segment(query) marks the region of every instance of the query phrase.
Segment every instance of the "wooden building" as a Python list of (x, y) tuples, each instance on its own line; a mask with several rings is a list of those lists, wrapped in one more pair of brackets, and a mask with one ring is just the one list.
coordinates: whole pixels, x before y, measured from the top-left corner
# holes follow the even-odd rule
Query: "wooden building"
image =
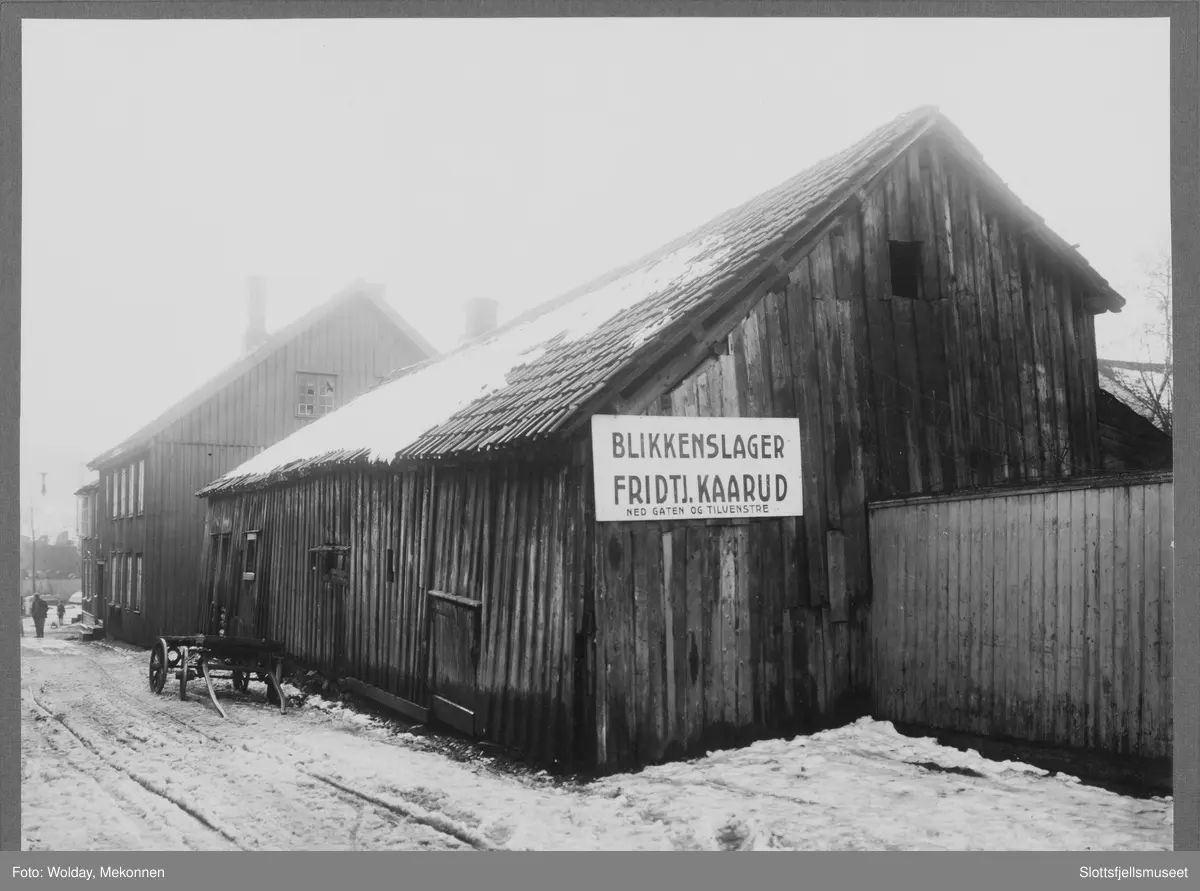
[[(847, 149), (640, 260), (546, 304), (436, 360), (412, 369), (206, 485), (208, 550), (203, 575), (213, 601), (225, 604), (243, 629), (282, 640), (295, 657), (420, 718), (428, 715), (548, 763), (620, 767), (694, 752), (723, 739), (779, 734), (824, 720), (869, 693), (871, 597), (867, 504), (878, 499), (1061, 479), (1101, 472), (1093, 317), (1124, 302), (1082, 258), (1017, 199), (953, 125), (934, 108), (900, 116)], [(596, 417), (798, 419), (803, 468), (789, 482), (802, 490), (802, 515), (598, 520), (591, 424)]]
[(1097, 362), (1100, 387), (1121, 403), (1169, 435), (1171, 429), (1173, 394), (1173, 366), (1168, 363), (1125, 361), (1099, 358)]
[(103, 612), (100, 601), (96, 598), (97, 566), (102, 564), (104, 559), (100, 550), (98, 533), (100, 509), (100, 481), (96, 480), (83, 486), (75, 492), (77, 503), (77, 528), (79, 540), (80, 568), (80, 590), (83, 595), (83, 611), (89, 624), (94, 626)]
[(1103, 470), (1115, 473), (1134, 473), (1170, 471), (1173, 465), (1173, 438), (1102, 385), (1097, 394), (1097, 415)]
[(108, 635), (145, 645), (161, 634), (195, 632), (202, 598), (197, 598), (204, 511), (194, 494), (201, 486), (277, 441), (305, 427), (381, 382), (391, 371), (435, 355), (434, 349), (386, 303), (380, 287), (358, 282), (270, 336), (265, 331), (265, 295), (261, 280), (252, 279), (243, 356), (149, 423), (90, 462), (88, 468), (100, 474), (95, 488), (81, 491), (95, 516), (82, 573), (103, 604), (101, 620)]

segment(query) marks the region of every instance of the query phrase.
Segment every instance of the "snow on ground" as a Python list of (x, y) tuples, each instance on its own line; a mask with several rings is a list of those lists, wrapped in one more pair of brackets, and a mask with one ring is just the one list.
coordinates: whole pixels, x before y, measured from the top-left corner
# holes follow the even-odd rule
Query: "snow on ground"
[(540, 850), (725, 849), (978, 849), (1167, 850), (1172, 844), (1172, 801), (1124, 797), (1019, 763), (996, 761), (897, 733), (889, 723), (868, 720), (791, 741), (777, 740), (586, 783), (506, 768), (484, 755), (457, 761), (402, 725), (284, 686), (293, 707), (285, 716), (266, 704), (262, 684), (241, 695), (219, 680), (217, 692), (230, 717), (224, 722), (210, 705), (201, 682), (189, 686), (189, 701), (180, 701), (174, 681), (157, 697), (147, 689), (147, 653), (113, 644), (22, 637), (23, 827), (25, 849), (525, 849)]

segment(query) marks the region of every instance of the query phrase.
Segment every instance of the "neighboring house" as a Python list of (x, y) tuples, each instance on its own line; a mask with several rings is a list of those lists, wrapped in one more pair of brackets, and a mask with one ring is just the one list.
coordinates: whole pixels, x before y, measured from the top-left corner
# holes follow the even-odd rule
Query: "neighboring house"
[(1173, 378), (1170, 367), (1163, 363), (1142, 362), (1104, 359), (1098, 359), (1097, 363), (1100, 386), (1126, 406), (1162, 430), (1169, 422), (1173, 398)]
[[(867, 506), (873, 499), (1060, 480), (1102, 471), (1093, 317), (1125, 303), (1083, 259), (1013, 195), (954, 126), (933, 108), (899, 117), (847, 149), (631, 265), (527, 313), (445, 356), (412, 368), (208, 484), (204, 583), (240, 632), (278, 638), (295, 658), (419, 718), (431, 716), (542, 761), (620, 767), (696, 752), (733, 738), (783, 734), (828, 720), (869, 692), (871, 658)], [(737, 481), (708, 492), (710, 515), (599, 521), (618, 485), (598, 491), (591, 425), (596, 415), (641, 416), (644, 423), (704, 425), (700, 418), (730, 418), (752, 432), (755, 418), (797, 419), (803, 469), (751, 503)], [(802, 491), (802, 515), (718, 514), (766, 505), (783, 489)]]
[(1112, 473), (1137, 473), (1171, 470), (1173, 465), (1173, 439), (1144, 416), (1105, 388), (1098, 390), (1097, 407), (1103, 470)]
[(194, 632), (200, 619), (199, 569), (204, 513), (194, 494), (201, 486), (277, 441), (304, 428), (374, 386), (391, 371), (436, 355), (434, 348), (386, 303), (380, 286), (357, 283), (269, 337), (264, 329), (265, 299), (260, 280), (252, 280), (244, 355), (147, 425), (91, 461), (88, 468), (99, 473), (98, 490), (85, 490), (99, 508), (91, 539), (90, 590), (103, 596), (105, 632), (132, 643), (149, 644), (158, 634)]
[(79, 589), (83, 594), (83, 610), (86, 624), (96, 627), (104, 613), (103, 602), (98, 599), (98, 568), (104, 565), (103, 553), (100, 548), (99, 530), (100, 504), (100, 481), (96, 480), (83, 486), (75, 492), (77, 500), (77, 525), (81, 564)]

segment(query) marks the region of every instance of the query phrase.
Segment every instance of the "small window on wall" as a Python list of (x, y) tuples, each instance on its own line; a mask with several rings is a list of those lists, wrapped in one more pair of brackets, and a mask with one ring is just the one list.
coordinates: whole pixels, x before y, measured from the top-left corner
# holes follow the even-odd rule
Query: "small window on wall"
[(138, 462), (137, 469), (137, 484), (136, 513), (141, 516), (144, 512), (144, 497), (145, 475), (145, 461), (143, 459)]
[(243, 552), (243, 564), (242, 577), (244, 581), (254, 581), (256, 577), (258, 556), (259, 533), (255, 531), (245, 533), (245, 546)]
[(143, 583), (143, 555), (139, 553), (135, 555), (134, 572), (134, 579), (132, 601), (132, 609), (140, 613), (142, 605)]
[(343, 578), (348, 574), (348, 564), (349, 546), (325, 545), (310, 549), (310, 570), (324, 576)]
[(134, 498), (134, 490), (136, 465), (130, 465), (127, 471), (126, 482), (126, 517), (133, 517), (135, 507)]
[(889, 254), (892, 289), (892, 296), (904, 299), (919, 299), (922, 275), (921, 266), (921, 242), (907, 242), (889, 241)]
[(111, 518), (115, 520), (118, 516), (118, 507), (116, 497), (117, 490), (116, 481), (116, 472), (108, 474), (107, 491)]
[(333, 411), (336, 406), (335, 396), (336, 386), (336, 376), (326, 374), (298, 373), (297, 377), (298, 387), (297, 417), (308, 418), (320, 417)]
[(132, 553), (125, 553), (124, 583), (124, 591), (123, 595), (124, 601), (124, 606), (127, 608), (131, 606), (133, 586), (133, 557)]

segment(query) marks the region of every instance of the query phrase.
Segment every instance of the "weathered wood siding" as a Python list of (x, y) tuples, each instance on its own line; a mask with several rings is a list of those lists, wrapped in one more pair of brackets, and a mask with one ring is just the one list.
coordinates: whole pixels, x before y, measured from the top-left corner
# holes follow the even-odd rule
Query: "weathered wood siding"
[[(827, 316), (852, 334), (845, 359), (856, 367), (857, 402), (867, 459), (866, 490), (869, 498), (958, 490), (967, 487), (1065, 477), (1099, 470), (1095, 393), (1097, 379), (1093, 316), (1083, 307), (1087, 293), (1078, 278), (1036, 244), (986, 184), (936, 140), (924, 140), (892, 166), (879, 183), (810, 260), (815, 295), (828, 276), (826, 256), (834, 257), (834, 303), (850, 300), (852, 307)], [(922, 278), (917, 299), (894, 297), (888, 241), (921, 241)]]
[[(868, 500), (888, 496), (954, 491), (991, 483), (1062, 478), (1097, 470), (1094, 337), (1081, 286), (1032, 242), (973, 174), (936, 143), (925, 141), (903, 156), (790, 271), (785, 285), (767, 294), (733, 328), (718, 350), (646, 412), (686, 416), (800, 417), (804, 466), (804, 517), (796, 519), (698, 523), (599, 524), (595, 539), (597, 653), (604, 670), (594, 678), (601, 763), (639, 764), (700, 746), (707, 736), (732, 729), (769, 733), (825, 715), (869, 686), (868, 612), (872, 591), (866, 509)], [(888, 241), (922, 242), (922, 278), (916, 299), (893, 296)]]
[(582, 530), (580, 468), (565, 465), (547, 468), (524, 465), (449, 468), (392, 473), (357, 471), (325, 475), (261, 491), (210, 500), (206, 531), (230, 530), (233, 546), (223, 567), (204, 561), (201, 590), (216, 577), (229, 579), (240, 564), (246, 531), (260, 530), (257, 596), (262, 599), (263, 633), (283, 642), (294, 658), (321, 670), (336, 674), (335, 608), (310, 565), (309, 548), (330, 544), (348, 546), (349, 581), (344, 616), (347, 675), (427, 708), (429, 589), (482, 601), (476, 682), (476, 735), (547, 762), (573, 760), (575, 743), (575, 644), (581, 618)]
[(146, 526), (146, 579), (144, 631), (134, 636), (128, 628), (118, 635), (124, 640), (146, 645), (157, 635), (196, 633), (202, 604), (200, 562), (204, 546), (204, 503), (194, 495), (202, 486), (256, 454), (261, 449), (249, 446), (217, 446), (193, 443), (162, 443), (151, 448), (147, 465), (147, 516), (154, 520)]
[[(479, 604), (479, 628), (447, 620), (479, 636), (474, 732), (545, 760), (576, 757), (606, 766), (627, 766), (697, 749), (726, 735), (769, 735), (828, 716), (870, 688), (872, 578), (866, 504), (881, 497), (958, 491), (984, 484), (1065, 478), (1097, 469), (1094, 335), (1084, 287), (1035, 243), (1010, 206), (940, 143), (925, 140), (890, 167), (832, 229), (822, 229), (777, 286), (751, 308), (708, 320), (692, 334), (703, 344), (727, 331), (712, 355), (680, 379), (675, 371), (695, 359), (692, 342), (617, 395), (653, 413), (686, 416), (799, 417), (804, 455), (803, 518), (715, 522), (595, 524), (585, 435), (573, 460), (537, 465), (493, 457), (486, 465), (415, 470), (384, 483), (372, 474), (312, 478), (257, 494), (213, 499), (214, 512), (239, 504), (265, 531), (265, 549), (282, 563), (269, 574), (270, 626), (297, 656), (329, 666), (331, 622), (300, 567), (325, 530), (351, 550), (349, 659), (360, 679), (425, 706), (428, 671), (427, 591), (433, 589)], [(922, 242), (921, 281), (915, 297), (895, 297), (888, 254), (892, 240)], [(388, 549), (396, 561), (395, 580), (385, 581)]]
[[(337, 374), (336, 404), (340, 406), (368, 390), (390, 371), (424, 358), (415, 345), (388, 323), (374, 306), (365, 300), (350, 303), (263, 360), (157, 435), (148, 451), (145, 533), (139, 541), (145, 548), (144, 610), (138, 616), (113, 614), (108, 631), (122, 640), (147, 645), (159, 634), (193, 633), (200, 612), (200, 566), (204, 542), (204, 504), (194, 496), (197, 490), (270, 445), (312, 421), (296, 415), (298, 371)], [(104, 548), (121, 546), (113, 536), (124, 520), (101, 527)], [(130, 460), (123, 456), (117, 467)]]
[(871, 510), (871, 558), (875, 587), (871, 618), (873, 706), (878, 717), (934, 727), (1151, 757), (1170, 755), (1173, 573), (1173, 484), (1162, 476), (967, 497), (946, 497), (880, 505)]
[(434, 587), (483, 600), (478, 671), (476, 734), (545, 763), (570, 763), (576, 759), (575, 695), (576, 643), (585, 603), (582, 569), (583, 524), (580, 481), (583, 474), (578, 467), (513, 465), (439, 473), (438, 531), (434, 536)]
[(805, 464), (803, 518), (749, 520), (598, 524), (595, 537), (597, 649), (604, 671), (596, 676), (599, 762), (620, 766), (668, 758), (726, 736), (774, 734), (829, 714), (845, 696), (862, 690), (867, 671), (859, 631), (868, 588), (862, 451), (853, 362), (851, 303), (835, 301), (833, 256), (825, 243), (795, 272), (785, 293), (770, 293), (732, 330), (719, 355), (707, 360), (646, 413), (706, 417), (800, 417)]
[(134, 642), (144, 642), (148, 637), (148, 616), (146, 602), (147, 579), (143, 577), (143, 602), (140, 611), (122, 607), (121, 592), (114, 589), (113, 554), (146, 553), (148, 538), (154, 528), (148, 521), (148, 505), (144, 501), (142, 513), (134, 511), (132, 515), (112, 517), (112, 477), (119, 479), (119, 471), (136, 467), (139, 460), (148, 458), (145, 452), (126, 457), (121, 463), (100, 474), (98, 536), (92, 546), (97, 558), (105, 561), (104, 584), (104, 620), (108, 631), (114, 636)]

